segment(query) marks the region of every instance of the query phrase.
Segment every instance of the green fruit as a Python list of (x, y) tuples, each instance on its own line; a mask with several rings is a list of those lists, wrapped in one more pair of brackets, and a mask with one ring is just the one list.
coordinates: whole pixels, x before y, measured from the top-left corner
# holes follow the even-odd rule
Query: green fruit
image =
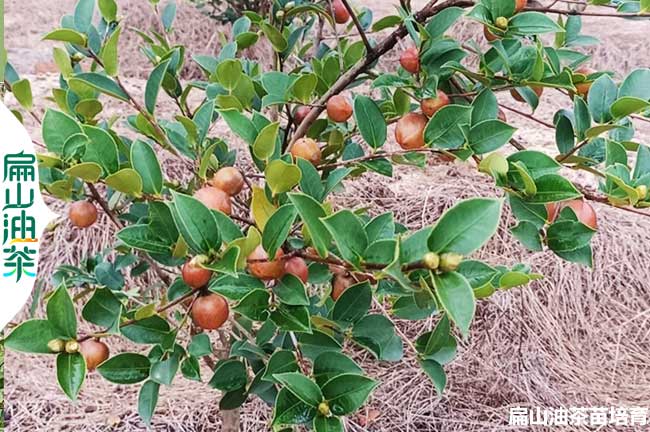
[(508, 19), (502, 16), (500, 17), (499, 17), (495, 20), (495, 24), (499, 29), (503, 30), (507, 29), (508, 25)]
[(422, 260), (425, 266), (429, 269), (434, 270), (438, 268), (440, 263), (440, 259), (439, 255), (433, 252), (430, 252), (425, 254)]

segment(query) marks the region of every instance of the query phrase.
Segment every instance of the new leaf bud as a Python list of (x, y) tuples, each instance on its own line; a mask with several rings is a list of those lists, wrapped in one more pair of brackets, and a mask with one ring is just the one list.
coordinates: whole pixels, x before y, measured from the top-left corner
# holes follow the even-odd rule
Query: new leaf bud
[(452, 252), (448, 253), (444, 253), (440, 256), (440, 260), (439, 269), (443, 272), (451, 272), (456, 270), (459, 266), (463, 259), (462, 255), (455, 253)]

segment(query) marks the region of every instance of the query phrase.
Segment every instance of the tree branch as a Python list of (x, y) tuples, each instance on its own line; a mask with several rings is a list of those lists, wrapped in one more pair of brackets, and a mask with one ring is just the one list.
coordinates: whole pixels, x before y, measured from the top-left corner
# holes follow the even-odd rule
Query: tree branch
[(374, 50), (370, 44), (368, 40), (365, 32), (361, 24), (351, 6), (347, 0), (341, 0), (343, 4), (349, 13), (358, 32), (363, 42), (366, 47), (367, 53), (372, 53)]
[(631, 18), (646, 17), (650, 17), (650, 14), (644, 13), (602, 13), (586, 11), (565, 10), (559, 9), (540, 7), (527, 7), (524, 11), (533, 11), (545, 13), (551, 13), (563, 15), (578, 15), (582, 16), (603, 17)]

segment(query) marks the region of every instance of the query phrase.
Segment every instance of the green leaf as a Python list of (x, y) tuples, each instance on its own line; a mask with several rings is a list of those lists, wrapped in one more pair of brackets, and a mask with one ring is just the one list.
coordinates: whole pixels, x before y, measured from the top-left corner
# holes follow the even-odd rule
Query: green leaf
[(47, 109), (42, 121), (42, 132), (44, 143), (49, 151), (58, 154), (63, 152), (64, 145), (68, 138), (74, 135), (83, 133), (82, 129), (75, 119), (62, 112), (51, 109)]
[(270, 294), (266, 289), (254, 289), (244, 296), (233, 310), (242, 315), (254, 321), (265, 321), (268, 317), (268, 313)]
[(314, 432), (343, 432), (345, 431), (342, 420), (338, 417), (327, 417), (319, 415), (314, 418), (313, 422)]
[(218, 111), (222, 116), (230, 129), (234, 133), (245, 141), (248, 145), (253, 145), (258, 135), (255, 125), (245, 116), (236, 109), (232, 108), (228, 109), (223, 109)]
[(106, 175), (117, 172), (119, 168), (118, 151), (115, 141), (111, 135), (106, 130), (96, 127), (84, 125), (83, 131), (90, 141), (86, 148), (85, 154), (82, 159), (85, 162), (94, 162), (100, 165), (103, 169)]
[(272, 354), (268, 361), (262, 380), (275, 383), (279, 382), (274, 377), (275, 374), (280, 374), (290, 372), (297, 372), (299, 369), (295, 354), (291, 351), (287, 350), (278, 350)]
[(594, 81), (589, 89), (588, 97), (587, 98), (590, 111), (593, 118), (597, 123), (604, 123), (611, 120), (610, 107), (616, 100), (618, 90), (614, 82), (609, 75), (604, 74)]
[(84, 381), (86, 372), (86, 364), (83, 356), (79, 353), (70, 354), (68, 353), (61, 353), (57, 355), (56, 364), (56, 368), (57, 380), (61, 388), (68, 397), (72, 400), (76, 400), (79, 392)]
[(101, 176), (102, 172), (102, 168), (99, 164), (92, 162), (82, 162), (71, 167), (66, 170), (65, 174), (70, 176), (79, 178), (86, 182), (95, 183)]
[(132, 195), (138, 197), (141, 195), (143, 188), (143, 181), (138, 172), (130, 168), (125, 168), (107, 177), (105, 180), (106, 185), (116, 190), (124, 193), (128, 195)]
[(119, 321), (122, 310), (122, 304), (113, 293), (110, 289), (106, 288), (95, 289), (93, 295), (83, 308), (82, 313), (82, 317), (87, 321), (102, 327), (109, 329), (110, 332), (118, 332)]
[(269, 201), (263, 188), (253, 186), (251, 202), (251, 213), (256, 224), (263, 232), (267, 223), (270, 218), (276, 211), (276, 207)]
[(121, 100), (124, 101), (129, 101), (129, 95), (113, 80), (108, 76), (93, 72), (87, 72), (85, 73), (81, 73), (74, 75), (74, 79), (78, 80), (103, 93)]
[(66, 42), (82, 46), (86, 46), (87, 40), (86, 36), (74, 30), (70, 29), (57, 29), (50, 32), (43, 37), (43, 40), (50, 40), (57, 41)]
[(166, 73), (171, 60), (169, 59), (162, 62), (155, 67), (148, 79), (146, 84), (144, 97), (145, 101), (145, 107), (148, 112), (153, 115), (154, 113), (158, 96), (165, 74)]
[(74, 26), (79, 32), (87, 33), (89, 28), (91, 25), (94, 12), (94, 8), (95, 0), (78, 0), (74, 11), (73, 20)]
[(288, 44), (287, 40), (284, 37), (281, 32), (271, 25), (265, 21), (260, 24), (261, 30), (270, 42), (276, 52), (283, 52), (287, 48)]
[(170, 0), (166, 5), (163, 10), (161, 16), (161, 21), (163, 25), (164, 30), (169, 33), (172, 29), (173, 23), (175, 19), (177, 9), (176, 0)]
[(116, 237), (128, 246), (137, 249), (157, 254), (166, 254), (170, 253), (171, 244), (166, 240), (158, 236), (149, 225), (139, 224), (135, 224), (125, 227), (116, 234)]
[(588, 106), (584, 100), (580, 97), (576, 95), (574, 98), (574, 120), (575, 132), (578, 140), (584, 140), (586, 136), (586, 132), (591, 126), (591, 117)]
[(122, 353), (110, 358), (97, 367), (97, 371), (108, 381), (118, 384), (132, 384), (143, 381), (148, 378), (151, 366), (150, 361), (146, 356), (140, 354), (130, 353)]
[(287, 425), (300, 424), (309, 422), (315, 417), (317, 410), (302, 401), (286, 388), (282, 388), (278, 393), (275, 402), (274, 415), (272, 425)]
[(547, 174), (536, 179), (537, 193), (532, 197), (528, 199), (529, 202), (536, 203), (546, 203), (567, 200), (580, 197), (581, 195), (572, 183), (562, 176), (555, 174)]
[(221, 238), (215, 218), (209, 209), (196, 199), (187, 195), (172, 192), (174, 202), (172, 210), (172, 214), (177, 227), (179, 231), (188, 245), (194, 252), (207, 254), (212, 250), (218, 250), (221, 244)]
[(562, 32), (564, 31), (555, 21), (545, 14), (538, 12), (519, 12), (510, 19), (507, 32), (522, 35), (535, 35), (554, 32)]
[(105, 72), (110, 76), (114, 77), (118, 75), (119, 70), (118, 47), (119, 39), (122, 28), (118, 26), (109, 37), (102, 48), (100, 56), (103, 63)]
[(61, 74), (65, 80), (73, 74), (73, 68), (71, 63), (71, 59), (69, 53), (65, 50), (58, 47), (53, 48), (53, 58), (61, 73)]
[(58, 338), (59, 334), (58, 330), (48, 320), (32, 319), (23, 322), (19, 325), (5, 338), (4, 343), (5, 347), (11, 350), (28, 353), (47, 354), (52, 352), (47, 345), (51, 340)]
[(555, 139), (558, 150), (562, 154), (568, 154), (575, 146), (575, 135), (572, 120), (566, 115), (557, 115), (555, 121)]
[(572, 252), (583, 248), (588, 245), (596, 231), (579, 222), (570, 220), (561, 220), (549, 226), (547, 232), (547, 243), (550, 249), (557, 253), (568, 252)]
[(317, 76), (312, 73), (300, 75), (293, 83), (290, 88), (291, 93), (296, 97), (298, 101), (305, 103), (309, 102), (316, 87), (318, 80)]
[(321, 354), (314, 359), (313, 368), (313, 375), (316, 382), (321, 387), (332, 378), (345, 373), (363, 374), (363, 371), (360, 366), (349, 357), (341, 353), (334, 351), (328, 351)]
[(281, 329), (287, 331), (303, 332), (310, 333), (311, 331), (310, 313), (306, 306), (293, 306), (280, 304), (277, 309), (271, 312), (271, 320)]
[(310, 236), (315, 248), (321, 257), (327, 256), (327, 251), (332, 239), (330, 233), (320, 218), (326, 217), (326, 213), (321, 204), (308, 195), (300, 193), (289, 193), (288, 198), (296, 208), (305, 225), (309, 231)]
[(23, 79), (12, 83), (11, 90), (17, 100), (21, 106), (27, 110), (31, 110), (33, 107), (33, 99), (31, 87), (29, 80)]
[(318, 356), (326, 352), (336, 352), (341, 351), (342, 348), (340, 343), (330, 335), (313, 329), (312, 334), (306, 333), (300, 333), (297, 337), (304, 356), (313, 360)]
[(633, 179), (638, 179), (645, 175), (650, 173), (650, 148), (646, 145), (640, 145), (637, 151), (637, 155), (636, 162), (633, 174)]
[(342, 210), (334, 214), (320, 219), (331, 234), (340, 252), (343, 259), (356, 265), (359, 265), (364, 253), (368, 246), (368, 238), (360, 219), (353, 213), (349, 210)]
[(62, 283), (54, 292), (49, 299), (46, 307), (48, 320), (56, 330), (59, 336), (71, 339), (76, 339), (77, 333), (77, 327), (76, 314), (73, 302), (66, 287)]
[[(395, 334), (394, 325), (389, 319), (382, 315), (374, 314), (369, 314), (354, 324), (352, 335), (355, 342), (368, 349), (380, 360), (395, 361), (399, 360), (402, 355), (402, 346), (401, 339)], [(397, 348), (395, 344), (400, 344)]]
[(117, 5), (115, 0), (98, 0), (98, 6), (101, 14), (105, 21), (109, 23), (115, 21), (117, 16)]
[(631, 97), (647, 101), (650, 100), (650, 69), (646, 68), (641, 69), (637, 69), (631, 72), (625, 79), (621, 85), (619, 91), (619, 98), (627, 97)]
[(387, 133), (387, 127), (385, 119), (381, 111), (375, 102), (369, 97), (361, 95), (357, 95), (354, 100), (354, 115), (355, 121), (364, 140), (372, 147), (376, 149), (382, 147), (386, 141)]
[[(498, 103), (495, 94), (489, 89), (483, 89), (472, 102), (471, 123), (473, 125), (477, 125), (486, 120), (496, 119), (498, 114)], [(442, 14), (446, 9), (441, 12)]]
[(420, 366), (433, 383), (439, 396), (442, 394), (446, 386), (446, 374), (442, 366), (437, 361), (433, 360), (419, 360), (418, 362)]
[(301, 170), (297, 165), (288, 163), (280, 159), (276, 159), (268, 164), (264, 172), (265, 177), (268, 185), (274, 195), (289, 191), (295, 187), (300, 181), (302, 174)]
[(247, 373), (246, 366), (241, 361), (230, 359), (231, 360), (220, 361), (215, 368), (214, 374), (209, 383), (210, 387), (223, 391), (231, 391), (243, 387), (247, 384)]
[(450, 335), (450, 327), (447, 315), (443, 315), (443, 316), (436, 325), (433, 331), (426, 332), (417, 338), (415, 345), (417, 351), (423, 356), (428, 357), (435, 353), (444, 347)]
[(277, 209), (273, 214), (272, 214), (264, 228), (262, 239), (262, 245), (269, 256), (275, 256), (276, 252), (286, 240), (297, 215), (297, 209), (291, 204), (287, 204)]
[(237, 85), (243, 74), (241, 62), (237, 59), (228, 59), (223, 61), (217, 66), (216, 73), (217, 80), (221, 84), (228, 90), (233, 90)]
[(442, 37), (447, 30), (465, 13), (465, 9), (458, 7), (448, 7), (443, 9), (433, 16), (426, 25), (426, 29), (432, 39)]
[(465, 142), (465, 136), (460, 126), (469, 124), (472, 110), (472, 107), (457, 105), (447, 105), (437, 111), (427, 124), (424, 132), (424, 136), (426, 144), (434, 148), (449, 149), (455, 149), (461, 147)]
[(543, 249), (541, 240), (541, 236), (538, 227), (534, 223), (526, 221), (522, 221), (516, 226), (511, 228), (512, 233), (524, 246), (530, 250), (537, 251), (542, 251)]
[(140, 417), (146, 425), (150, 425), (158, 400), (160, 384), (150, 380), (144, 383), (140, 390), (138, 398), (138, 413)]
[(132, 166), (142, 179), (142, 189), (145, 193), (160, 194), (163, 186), (163, 176), (161, 168), (156, 156), (155, 152), (151, 146), (142, 140), (135, 140), (131, 146), (130, 158)]
[(624, 117), (629, 115), (635, 113), (642, 111), (650, 107), (650, 103), (648, 101), (641, 99), (627, 96), (620, 98), (610, 106), (610, 111), (613, 117), (618, 118)]
[(156, 315), (154, 315), (147, 318), (137, 320), (135, 323), (122, 327), (121, 332), (127, 338), (136, 343), (143, 344), (158, 344), (162, 342), (170, 331), (170, 327), (166, 320)]
[(276, 374), (272, 376), (282, 385), (286, 388), (303, 402), (313, 407), (317, 407), (323, 400), (323, 395), (317, 384), (307, 377), (297, 372), (290, 372), (288, 373)]
[(188, 347), (188, 353), (195, 357), (200, 357), (211, 354), (213, 352), (212, 348), (212, 344), (208, 335), (204, 333), (199, 333), (201, 334), (194, 335)]
[(277, 284), (272, 287), (273, 291), (281, 302), (288, 305), (301, 306), (307, 306), (310, 304), (305, 291), (305, 288), (301, 280), (293, 274), (286, 274), (283, 278), (278, 281)]
[(328, 381), (322, 388), (323, 395), (328, 402), (332, 413), (336, 415), (345, 415), (353, 413), (363, 405), (378, 383), (371, 379), (362, 375), (354, 374), (342, 374)]
[(428, 241), (429, 250), (437, 253), (452, 252), (467, 255), (481, 247), (496, 231), (500, 220), (502, 200), (483, 198), (476, 198), (463, 201), (446, 211), (437, 222), (432, 231)]
[(332, 320), (353, 323), (358, 321), (365, 316), (369, 309), (372, 301), (372, 290), (370, 284), (366, 281), (351, 286), (343, 292), (336, 302), (332, 310)]
[(254, 156), (261, 160), (267, 160), (274, 154), (278, 135), (279, 126), (279, 122), (275, 122), (267, 125), (261, 130), (255, 139), (252, 147)]
[(490, 119), (477, 124), (470, 129), (469, 138), (469, 145), (476, 154), (484, 154), (496, 150), (506, 144), (512, 137), (516, 129), (508, 124), (496, 119)]
[(438, 275), (434, 275), (434, 282), (437, 296), (443, 308), (448, 314), (451, 319), (460, 330), (464, 337), (467, 337), (469, 333), (469, 328), (473, 319), (476, 305), (473, 291), (468, 281), (460, 274), (456, 272), (449, 272)]

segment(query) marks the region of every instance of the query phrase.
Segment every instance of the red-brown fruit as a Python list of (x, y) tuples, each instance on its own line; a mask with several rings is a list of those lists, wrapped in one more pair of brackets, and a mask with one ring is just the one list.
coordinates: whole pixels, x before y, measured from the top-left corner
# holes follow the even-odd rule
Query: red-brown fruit
[(408, 72), (412, 74), (417, 74), (420, 70), (420, 63), (419, 54), (418, 50), (414, 47), (410, 47), (405, 50), (402, 54), (399, 61), (401, 66)]
[(281, 259), (284, 254), (282, 250), (278, 249), (275, 256), (275, 259), (271, 261), (258, 261), (261, 260), (268, 260), (268, 255), (260, 244), (248, 257), (248, 269), (251, 274), (262, 280), (272, 280), (281, 278), (285, 273), (284, 260)]
[(400, 118), (397, 123), (395, 130), (395, 137), (397, 142), (403, 149), (408, 150), (424, 147), (425, 146), (424, 137), (424, 132), (428, 119), (425, 115), (417, 113), (408, 113)]
[(199, 288), (205, 286), (209, 281), (211, 277), (212, 273), (211, 271), (203, 268), (195, 264), (190, 260), (185, 263), (182, 268), (182, 278), (185, 283), (189, 286), (193, 288)]
[[(240, 171), (233, 167), (225, 167), (218, 170), (214, 175), (212, 179), (212, 186), (231, 196), (236, 195), (243, 189), (244, 179)], [(230, 203), (229, 198), (227, 203)]]
[[(577, 91), (576, 93), (582, 97), (587, 98), (590, 88), (594, 81), (583, 81), (575, 85)], [(591, 68), (582, 66), (574, 71), (578, 74), (581, 74), (587, 76), (597, 72), (597, 71)], [(570, 92), (571, 97), (573, 98), (575, 92)]]
[(303, 283), (307, 283), (309, 274), (308, 271), (308, 267), (303, 259), (299, 257), (293, 257), (285, 262), (284, 268), (286, 273), (292, 274), (300, 279)]
[(318, 165), (321, 160), (321, 151), (316, 141), (310, 138), (300, 138), (295, 142), (291, 148), (290, 152), (294, 158), (301, 158), (306, 160), (310, 162), (314, 165)]
[(87, 369), (88, 371), (92, 371), (100, 364), (108, 359), (110, 354), (108, 346), (103, 342), (93, 339), (89, 339), (80, 343), (79, 350), (85, 360)]
[(218, 294), (211, 293), (205, 296), (198, 297), (194, 303), (191, 310), (191, 316), (194, 324), (199, 327), (205, 330), (214, 330), (219, 328), (227, 321), (229, 314), (229, 307), (225, 298)]
[(228, 215), (231, 215), (231, 204), (230, 195), (224, 191), (218, 188), (209, 186), (204, 186), (196, 191), (193, 196), (207, 207), (211, 209), (220, 211)]
[(439, 110), (450, 103), (450, 99), (444, 91), (438, 89), (436, 98), (429, 98), (421, 100), (421, 107), (422, 111), (427, 117), (431, 117)]
[(91, 202), (85, 201), (77, 201), (72, 203), (69, 210), (69, 218), (72, 225), (81, 228), (86, 228), (92, 225), (96, 222), (98, 215), (96, 207)]
[(348, 120), (351, 116), (353, 112), (353, 109), (350, 103), (346, 97), (341, 95), (333, 95), (328, 101), (326, 105), (327, 114), (330, 119), (335, 122), (344, 122)]
[(334, 0), (332, 3), (332, 7), (333, 9), (335, 22), (339, 24), (344, 24), (350, 19), (350, 15), (347, 9), (341, 0)]
[(566, 203), (566, 206), (570, 207), (576, 214), (579, 221), (593, 229), (597, 229), (597, 216), (595, 211), (591, 205), (587, 203), (584, 199), (576, 199), (570, 201)]
[(484, 25), (483, 34), (484, 32), (484, 37), (485, 37), (487, 41), (492, 42), (497, 40), (501, 38), (492, 32), (488, 27)]
[(346, 289), (353, 285), (354, 281), (351, 277), (344, 275), (339, 274), (334, 277), (332, 284), (331, 297), (336, 302)]
[(501, 109), (499, 108), (497, 115), (497, 118), (503, 122), (505, 123), (507, 122), (507, 118), (505, 112)]
[(515, 12), (519, 12), (521, 11), (525, 8), (527, 4), (527, 0), (515, 0)]
[[(514, 89), (513, 88), (510, 92), (511, 96), (516, 100), (520, 102), (526, 102), (524, 98)], [(530, 87), (535, 93), (538, 97), (538, 98), (542, 96), (543, 91), (543, 87), (539, 86), (530, 86)]]
[(311, 108), (308, 106), (299, 106), (295, 111), (293, 117), (294, 122), (296, 125), (300, 125), (311, 111)]

